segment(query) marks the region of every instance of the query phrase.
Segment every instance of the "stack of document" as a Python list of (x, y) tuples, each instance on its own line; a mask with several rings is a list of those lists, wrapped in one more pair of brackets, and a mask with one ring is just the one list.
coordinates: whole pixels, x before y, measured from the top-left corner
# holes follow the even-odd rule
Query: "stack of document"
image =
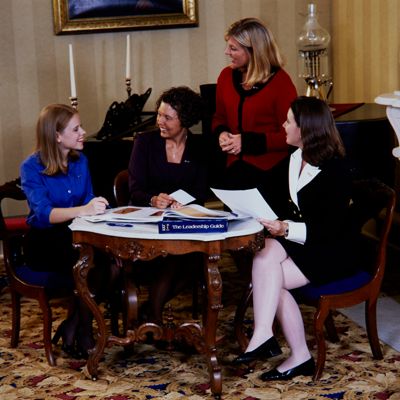
[(202, 220), (225, 219), (230, 220), (239, 219), (238, 215), (226, 211), (212, 210), (196, 204), (192, 204), (176, 209), (169, 208), (167, 209), (160, 209), (152, 207), (139, 207), (133, 206), (121, 207), (109, 210), (105, 214), (81, 217), (90, 222), (102, 222), (117, 221), (143, 223), (155, 223), (163, 220), (164, 219), (181, 219)]
[[(189, 233), (208, 232), (212, 231), (217, 232), (226, 232), (228, 229), (228, 221), (239, 220), (248, 218), (265, 219), (275, 220), (278, 217), (263, 198), (257, 189), (231, 191), (227, 190), (211, 189), (219, 199), (231, 209), (231, 212), (206, 208), (197, 204), (193, 204), (185, 205), (179, 208), (174, 208), (160, 209), (152, 207), (146, 207), (128, 206), (107, 210), (105, 214), (81, 217), (86, 220), (93, 223), (104, 222), (112, 226), (133, 227), (132, 223), (157, 223), (159, 228), (159, 233)], [(179, 195), (179, 200), (193, 201), (193, 198), (182, 191), (178, 191), (172, 195)], [(187, 195), (188, 199), (183, 199), (182, 195)]]

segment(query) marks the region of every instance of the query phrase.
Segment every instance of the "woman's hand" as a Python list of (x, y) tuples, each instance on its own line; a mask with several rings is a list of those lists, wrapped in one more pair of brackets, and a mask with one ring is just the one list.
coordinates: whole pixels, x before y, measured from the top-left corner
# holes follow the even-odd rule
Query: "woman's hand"
[(161, 208), (159, 209), (164, 209), (172, 205), (175, 201), (172, 197), (165, 193), (161, 193), (157, 196), (153, 196), (150, 203), (152, 207)]
[(288, 228), (288, 223), (284, 221), (276, 220), (275, 220), (258, 219), (259, 222), (269, 231), (272, 236), (285, 236), (285, 233)]
[(103, 214), (109, 204), (107, 200), (103, 197), (94, 197), (90, 202), (86, 204), (85, 208), (88, 213), (87, 215), (90, 215)]
[(170, 207), (174, 209), (177, 209), (182, 208), (183, 205), (175, 200), (174, 200), (171, 205)]
[(232, 133), (224, 131), (220, 134), (219, 139), (219, 144), (222, 150), (222, 151), (227, 152), (227, 153), (236, 155), (240, 153), (241, 151), (241, 136), (240, 134), (234, 135)]
[(75, 207), (55, 208), (52, 209), (49, 216), (49, 222), (52, 224), (61, 223), (72, 220), (77, 217), (83, 216), (87, 216), (99, 214), (103, 214), (109, 204), (107, 200), (103, 197), (96, 197), (91, 200), (85, 205)]

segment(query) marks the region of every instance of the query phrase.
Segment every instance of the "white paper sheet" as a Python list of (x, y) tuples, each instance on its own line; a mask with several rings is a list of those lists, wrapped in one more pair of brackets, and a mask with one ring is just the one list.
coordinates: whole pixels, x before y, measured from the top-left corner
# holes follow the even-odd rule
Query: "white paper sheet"
[(271, 220), (276, 220), (278, 217), (261, 195), (258, 189), (238, 190), (224, 190), (211, 188), (215, 195), (235, 213), (248, 215), (254, 218), (261, 218)]
[(176, 201), (182, 204), (182, 205), (186, 205), (194, 201), (196, 199), (188, 193), (181, 189), (178, 190), (170, 194), (171, 197)]

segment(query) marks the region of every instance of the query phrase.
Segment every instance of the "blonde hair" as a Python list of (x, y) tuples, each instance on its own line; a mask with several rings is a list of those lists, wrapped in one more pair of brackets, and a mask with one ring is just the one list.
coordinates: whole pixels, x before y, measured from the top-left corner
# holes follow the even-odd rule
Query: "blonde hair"
[[(79, 112), (77, 110), (67, 105), (61, 104), (50, 104), (42, 109), (39, 115), (36, 127), (36, 147), (35, 149), (38, 153), (41, 161), (45, 168), (43, 173), (47, 175), (54, 175), (60, 172), (65, 172), (65, 167), (63, 164), (63, 158), (57, 142), (57, 133), (61, 133), (67, 126), (72, 117)], [(69, 153), (69, 159), (76, 159), (79, 157), (79, 153), (72, 149)]]
[(242, 83), (249, 86), (253, 86), (257, 83), (264, 83), (269, 79), (271, 72), (274, 68), (281, 68), (283, 65), (283, 60), (276, 42), (271, 31), (265, 25), (262, 21), (256, 18), (244, 18), (232, 24), (228, 29), (225, 35), (225, 41), (232, 37), (245, 49), (249, 56), (249, 61), (245, 79)]

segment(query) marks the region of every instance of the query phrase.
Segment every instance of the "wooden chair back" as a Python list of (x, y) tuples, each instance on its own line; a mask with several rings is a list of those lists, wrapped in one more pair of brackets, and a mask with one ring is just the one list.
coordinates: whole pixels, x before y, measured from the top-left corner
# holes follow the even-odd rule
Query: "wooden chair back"
[(129, 177), (128, 170), (126, 169), (121, 171), (115, 176), (114, 181), (113, 190), (115, 202), (118, 207), (128, 205), (130, 197), (129, 192)]
[(49, 365), (54, 366), (56, 362), (51, 343), (52, 325), (52, 314), (49, 301), (51, 297), (63, 297), (67, 295), (73, 296), (71, 288), (64, 290), (61, 288), (57, 291), (57, 295), (50, 295), (47, 287), (40, 282), (45, 282), (51, 279), (46, 272), (40, 272), (36, 273), (30, 270), (23, 260), (23, 237), (28, 228), (26, 224), (22, 224), (17, 228), (12, 224), (7, 223), (7, 219), (2, 212), (3, 200), (10, 199), (21, 201), (26, 201), (26, 197), (20, 185), (20, 180), (16, 179), (0, 186), (0, 237), (3, 242), (4, 261), (9, 284), (9, 290), (11, 295), (12, 313), (11, 348), (17, 347), (19, 341), (20, 327), (21, 303), (21, 297), (26, 297), (38, 301), (43, 314), (43, 339), (46, 356)]

